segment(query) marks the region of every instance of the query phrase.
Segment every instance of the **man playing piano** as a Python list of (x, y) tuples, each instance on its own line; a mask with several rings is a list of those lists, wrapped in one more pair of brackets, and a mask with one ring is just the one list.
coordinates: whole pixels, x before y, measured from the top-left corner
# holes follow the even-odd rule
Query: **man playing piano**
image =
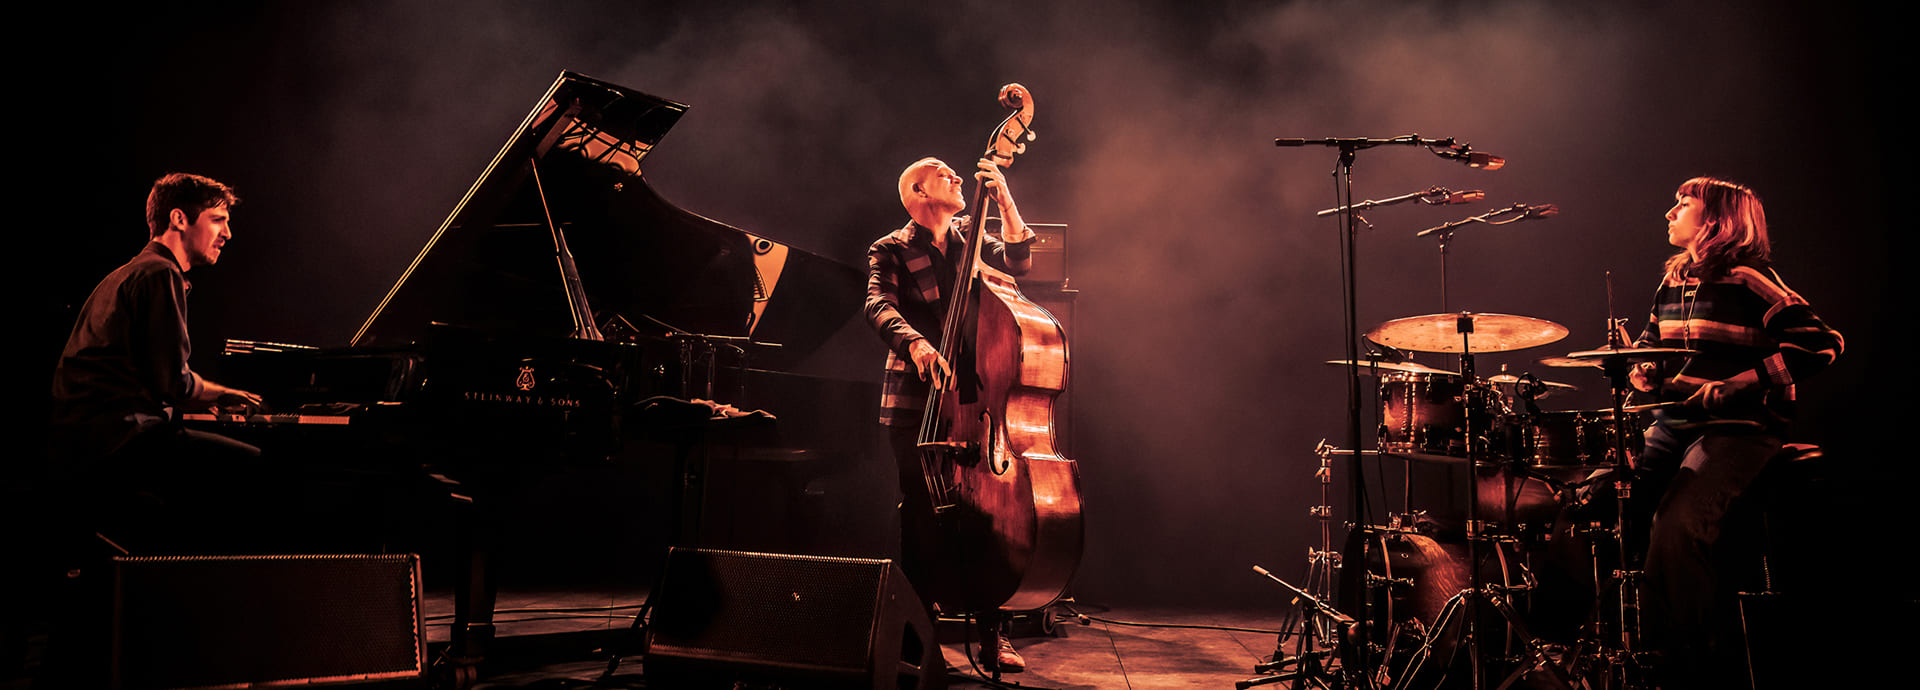
[[(231, 234), (230, 213), (239, 200), (230, 187), (206, 177), (173, 172), (154, 182), (145, 207), (150, 240), (138, 255), (106, 277), (85, 301), (59, 360), (54, 378), (51, 429), (52, 474), (88, 508), (115, 510), (122, 499), (135, 496), (158, 501), (171, 516), (227, 524), (247, 523), (252, 516), (220, 514), (245, 496), (221, 495), (239, 473), (250, 473), (259, 449), (223, 436), (183, 428), (178, 424), (176, 407), (219, 404), (257, 406), (261, 401), (257, 395), (207, 380), (191, 370), (186, 301), (191, 286), (184, 275), (194, 268), (216, 264)], [(125, 547), (173, 549), (184, 532), (139, 519), (121, 525), (130, 530), (144, 527), (169, 533), (138, 534)], [(85, 520), (113, 522), (109, 516), (88, 515)]]
[[(955, 262), (965, 260), (965, 239), (958, 215), (965, 207), (962, 176), (935, 158), (926, 158), (909, 165), (899, 178), (898, 191), (911, 222), (873, 242), (869, 250), (869, 276), (864, 314), (890, 350), (885, 366), (880, 421), (888, 427), (905, 502), (902, 507), (905, 573), (925, 592), (929, 566), (918, 562), (912, 540), (932, 527), (921, 523), (931, 511), (917, 442), (930, 385), (945, 386), (952, 374), (936, 343), (956, 275)], [(999, 168), (983, 158), (976, 174), (999, 205), (1005, 228), (1002, 238), (984, 237), (983, 253), (990, 266), (1020, 276), (1030, 268), (1032, 231), (1023, 223)], [(980, 660), (989, 671), (1020, 672), (1025, 663), (1004, 634), (1005, 615), (997, 610), (977, 613), (981, 640)]]

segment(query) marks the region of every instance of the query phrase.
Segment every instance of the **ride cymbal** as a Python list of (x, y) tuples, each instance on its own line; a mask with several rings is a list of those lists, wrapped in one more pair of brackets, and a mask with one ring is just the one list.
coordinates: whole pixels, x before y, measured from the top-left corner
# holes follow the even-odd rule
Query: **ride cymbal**
[(1513, 351), (1557, 342), (1569, 334), (1567, 327), (1546, 320), (1512, 315), (1463, 312), (1406, 317), (1385, 322), (1366, 334), (1369, 340), (1389, 347), (1420, 352), (1459, 353), (1465, 352), (1482, 353)]

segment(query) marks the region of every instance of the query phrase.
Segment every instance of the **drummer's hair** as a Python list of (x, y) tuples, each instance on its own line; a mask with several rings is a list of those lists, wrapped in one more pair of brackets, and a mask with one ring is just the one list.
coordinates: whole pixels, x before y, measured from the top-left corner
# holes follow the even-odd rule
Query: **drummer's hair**
[(1707, 281), (1721, 276), (1736, 265), (1767, 263), (1770, 255), (1770, 243), (1763, 206), (1757, 194), (1744, 185), (1712, 177), (1697, 177), (1682, 183), (1676, 193), (1697, 200), (1701, 205), (1701, 221), (1706, 226), (1690, 253), (1684, 250), (1669, 258), (1665, 265), (1666, 280), (1677, 283), (1689, 274)]

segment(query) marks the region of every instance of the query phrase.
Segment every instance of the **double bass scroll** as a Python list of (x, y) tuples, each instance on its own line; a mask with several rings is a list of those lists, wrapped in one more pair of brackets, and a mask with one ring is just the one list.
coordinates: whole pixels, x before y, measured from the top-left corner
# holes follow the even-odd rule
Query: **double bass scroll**
[[(970, 232), (943, 328), (940, 354), (953, 368), (951, 382), (930, 396), (920, 435), (921, 461), (934, 511), (935, 543), (915, 545), (924, 562), (940, 564), (922, 594), (948, 611), (1022, 610), (1046, 607), (1063, 593), (1078, 565), (1084, 538), (1077, 463), (1059, 453), (1055, 442), (1054, 401), (1065, 389), (1068, 378), (1068, 352), (1064, 331), (1052, 315), (1023, 297), (1013, 277), (985, 263), (981, 227)], [(1032, 142), (1033, 96), (1020, 84), (1009, 84), (1000, 91), (1000, 103), (1015, 110), (995, 131), (982, 158), (1004, 168)], [(984, 180), (976, 184), (974, 218), (984, 218), (988, 201)]]

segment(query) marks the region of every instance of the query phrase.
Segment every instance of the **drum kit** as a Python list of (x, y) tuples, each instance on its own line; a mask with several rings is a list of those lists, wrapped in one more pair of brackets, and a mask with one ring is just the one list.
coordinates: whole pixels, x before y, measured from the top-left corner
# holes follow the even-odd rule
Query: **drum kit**
[[(1294, 587), (1260, 568), (1254, 570), (1284, 587), (1300, 607), (1300, 633), (1285, 632), (1273, 661), (1254, 668), (1265, 675), (1237, 683), (1238, 688), (1289, 681), (1302, 686), (1395, 690), (1456, 687), (1634, 688), (1643, 686), (1636, 646), (1639, 576), (1632, 568), (1625, 517), (1633, 482), (1632, 463), (1654, 406), (1627, 406), (1629, 368), (1689, 356), (1690, 349), (1628, 347), (1613, 313), (1611, 275), (1608, 279), (1608, 346), (1536, 361), (1547, 367), (1596, 370), (1605, 375), (1613, 400), (1605, 410), (1543, 410), (1538, 402), (1576, 387), (1523, 374), (1475, 375), (1474, 356), (1547, 346), (1568, 336), (1567, 327), (1539, 318), (1452, 310), (1448, 298), (1448, 255), (1455, 233), (1473, 224), (1500, 225), (1557, 215), (1556, 206), (1519, 204), (1418, 232), (1438, 242), (1440, 313), (1390, 320), (1363, 334), (1389, 357), (1363, 357), (1358, 315), (1360, 210), (1415, 201), (1436, 206), (1474, 201), (1486, 195), (1440, 188), (1378, 200), (1356, 201), (1352, 177), (1359, 152), (1378, 147), (1417, 147), (1476, 169), (1495, 170), (1506, 162), (1455, 140), (1405, 135), (1388, 138), (1276, 139), (1277, 147), (1320, 146), (1339, 149), (1335, 183), (1337, 206), (1316, 215), (1340, 217), (1345, 358), (1328, 363), (1348, 368), (1348, 450), (1319, 445), (1322, 504), (1311, 509), (1320, 522), (1321, 545), (1310, 552), (1307, 587)], [(1382, 525), (1372, 524), (1362, 456), (1405, 465), (1406, 509)], [(1413, 510), (1413, 476), (1463, 472), (1464, 511), (1450, 504), (1442, 515)], [(1355, 514), (1344, 551), (1334, 552), (1329, 487), (1334, 455), (1348, 456)], [(1375, 450), (1365, 450), (1363, 383), (1377, 381), (1378, 420)], [(1413, 363), (1406, 352), (1455, 356), (1459, 366), (1450, 370)], [(1563, 595), (1575, 603), (1557, 608), (1542, 604)], [(1595, 498), (1612, 493), (1611, 516)], [(1339, 599), (1327, 590), (1338, 571)], [(1542, 618), (1542, 610), (1573, 614)]]
[[(1542, 410), (1540, 400), (1578, 388), (1524, 374), (1474, 375), (1474, 356), (1546, 346), (1566, 337), (1568, 329), (1549, 320), (1501, 314), (1449, 313), (1390, 320), (1366, 333), (1366, 339), (1391, 351), (1457, 355), (1459, 368), (1453, 371), (1407, 361), (1329, 360), (1378, 381), (1378, 450), (1356, 453), (1409, 463), (1406, 512), (1393, 515), (1385, 525), (1354, 525), (1344, 552), (1330, 559), (1339, 570), (1338, 614), (1349, 626), (1337, 635), (1340, 685), (1368, 688), (1507, 687), (1619, 688), (1639, 685), (1635, 656), (1638, 573), (1631, 571), (1622, 517), (1631, 487), (1631, 464), (1655, 405), (1627, 406), (1627, 369), (1634, 364), (1686, 356), (1689, 349), (1624, 347), (1616, 333), (1608, 347), (1539, 360), (1545, 366), (1597, 370), (1609, 378), (1614, 404), (1600, 410)], [(1464, 518), (1454, 527), (1413, 509), (1413, 466), (1469, 467)], [(1549, 544), (1569, 531), (1547, 529), (1571, 514), (1606, 488), (1617, 498), (1613, 514), (1581, 531), (1581, 563), (1566, 563), (1567, 544)], [(1548, 580), (1571, 592), (1544, 591), (1534, 560), (1556, 552), (1547, 568), (1581, 570), (1575, 576)], [(1566, 621), (1568, 601), (1579, 611)]]

